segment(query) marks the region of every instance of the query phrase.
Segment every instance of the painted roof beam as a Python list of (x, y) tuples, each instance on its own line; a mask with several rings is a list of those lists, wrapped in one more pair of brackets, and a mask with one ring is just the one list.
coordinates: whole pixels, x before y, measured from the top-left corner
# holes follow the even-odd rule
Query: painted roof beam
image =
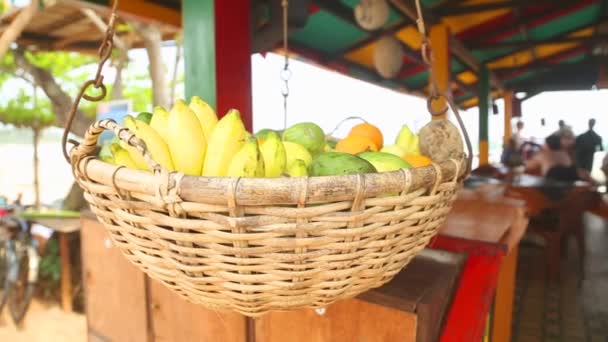
[(451, 16), (471, 14), (487, 11), (506, 9), (512, 9), (523, 5), (523, 6), (532, 4), (537, 5), (549, 4), (552, 5), (561, 5), (574, 3), (578, 0), (537, 0), (533, 1), (527, 0), (511, 0), (509, 1), (501, 1), (488, 3), (484, 3), (464, 5), (445, 6), (439, 7), (433, 10), (437, 15), (444, 16)]
[(470, 45), (470, 48), (475, 49), (484, 49), (488, 50), (495, 49), (500, 49), (508, 47), (528, 48), (532, 46), (566, 43), (581, 43), (588, 44), (608, 42), (608, 34), (598, 34), (594, 36), (568, 37), (562, 37), (564, 36), (550, 38), (541, 40), (518, 41), (514, 41), (491, 43), (486, 43)]
[[(450, 44), (451, 52), (478, 75), (481, 69), (482, 65), (462, 43), (462, 42), (453, 36), (451, 36)], [(411, 20), (416, 21), (417, 19), (416, 9), (410, 4), (403, 0), (389, 0), (399, 11), (403, 15), (410, 18)], [(490, 72), (490, 81), (493, 87), (503, 90), (504, 86), (498, 77), (492, 72)], [(440, 18), (426, 10), (423, 14), (427, 21), (432, 24), (440, 22)]]

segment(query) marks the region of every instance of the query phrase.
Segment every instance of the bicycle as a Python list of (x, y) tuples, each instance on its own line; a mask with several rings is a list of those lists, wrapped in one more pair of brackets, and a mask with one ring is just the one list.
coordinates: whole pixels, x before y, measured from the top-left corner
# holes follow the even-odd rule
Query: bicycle
[(31, 234), (31, 223), (18, 216), (24, 207), (20, 205), (14, 205), (6, 210), (0, 220), (0, 266), (0, 282), (2, 286), (2, 293), (0, 297), (0, 312), (8, 304), (9, 312), (15, 324), (20, 326), (34, 296), (38, 279), (38, 269), (40, 260), (39, 243)]

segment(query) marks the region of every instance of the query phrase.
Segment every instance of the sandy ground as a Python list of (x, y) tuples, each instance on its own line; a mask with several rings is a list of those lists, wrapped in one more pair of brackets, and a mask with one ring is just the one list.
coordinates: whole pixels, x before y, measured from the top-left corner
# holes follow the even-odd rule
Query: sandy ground
[(57, 304), (49, 304), (34, 300), (31, 304), (22, 329), (20, 330), (16, 328), (6, 308), (0, 317), (0, 341), (13, 342), (45, 342), (49, 341), (72, 342), (83, 342), (87, 340), (87, 329), (85, 316), (81, 314), (63, 312)]

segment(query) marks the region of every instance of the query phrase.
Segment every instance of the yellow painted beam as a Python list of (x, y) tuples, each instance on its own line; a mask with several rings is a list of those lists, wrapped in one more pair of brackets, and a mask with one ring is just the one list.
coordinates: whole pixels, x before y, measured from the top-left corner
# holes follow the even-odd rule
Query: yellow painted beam
[(118, 2), (118, 9), (121, 14), (134, 17), (140, 20), (157, 22), (158, 23), (163, 23), (177, 28), (182, 26), (181, 14), (180, 11), (173, 10), (163, 6), (155, 4), (151, 2), (142, 0), (131, 0), (125, 1), (123, 0)]
[[(440, 93), (451, 93), (450, 88), (450, 79), (451, 75), (449, 41), (450, 34), (448, 26), (444, 24), (437, 24), (431, 27), (429, 35), (433, 55), (432, 66), (432, 70), (433, 74), (429, 76), (430, 78), (429, 82), (437, 81), (437, 87)], [(447, 105), (445, 99), (437, 100), (432, 105), (433, 111), (439, 111)], [(434, 119), (445, 119), (445, 115), (434, 117)]]
[(488, 141), (479, 141), (479, 165), (481, 166), (490, 164), (489, 163), (489, 146)]
[(511, 120), (512, 122), (513, 104), (513, 100), (514, 96), (513, 91), (505, 91), (504, 94), (504, 143), (506, 144), (512, 136), (512, 127)]
[[(494, 68), (513, 67), (524, 66), (534, 61), (528, 50), (524, 51), (520, 51), (509, 55), (487, 64), (490, 69)], [(558, 43), (552, 44), (542, 45), (535, 47), (537, 58), (545, 58), (560, 52), (580, 45), (582, 43)], [(587, 28), (572, 33), (567, 37), (585, 37), (593, 34), (593, 28)]]

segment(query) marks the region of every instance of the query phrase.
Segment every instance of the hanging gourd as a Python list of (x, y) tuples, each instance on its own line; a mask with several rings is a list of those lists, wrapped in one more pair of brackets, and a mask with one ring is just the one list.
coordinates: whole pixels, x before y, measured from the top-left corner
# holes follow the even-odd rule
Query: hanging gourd
[(380, 29), (388, 20), (390, 12), (390, 8), (386, 0), (361, 0), (355, 7), (354, 12), (357, 23), (364, 29), (370, 31)]
[(379, 39), (375, 48), (373, 57), (374, 65), (377, 71), (383, 78), (390, 79), (396, 77), (402, 68), (404, 56), (403, 49), (399, 40), (392, 36), (385, 36)]

